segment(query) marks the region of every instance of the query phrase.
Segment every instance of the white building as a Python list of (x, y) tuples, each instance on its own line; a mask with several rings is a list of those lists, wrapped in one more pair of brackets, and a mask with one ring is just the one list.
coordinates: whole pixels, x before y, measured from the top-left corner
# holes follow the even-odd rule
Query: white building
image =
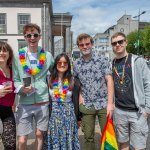
[[(53, 13), (52, 2), (52, 0), (0, 0), (0, 40), (7, 41), (12, 47), (14, 51), (18, 51), (19, 48), (25, 46), (26, 44), (22, 32), (22, 28), (25, 24), (30, 23), (34, 23), (38, 24), (41, 28), (41, 33), (42, 37), (39, 44), (40, 45), (45, 49), (51, 51), (54, 56), (54, 37), (56, 36), (60, 36), (62, 32), (62, 34), (64, 38), (64, 46), (63, 50), (67, 49), (71, 51), (71, 44), (72, 40), (71, 39), (72, 33), (70, 30), (71, 23), (72, 17), (73, 16), (68, 13)], [(63, 15), (63, 20), (61, 20), (61, 19)]]
[[(32, 22), (38, 24), (41, 28), (41, 18), (40, 20), (42, 14), (41, 13), (41, 8), (34, 8), (30, 9), (26, 8), (9, 8), (9, 9), (6, 7), (0, 9), (0, 35), (1, 33), (0, 38), (1, 40), (8, 41), (8, 42), (16, 52), (19, 48), (25, 45), (26, 45), (26, 43), (22, 34), (22, 27), (27, 23)], [(41, 41), (40, 40), (40, 45), (42, 45)], [(1, 23), (3, 22), (4, 24)]]
[(138, 28), (141, 29), (143, 29), (145, 25), (145, 23), (143, 22), (138, 22), (138, 20), (133, 20), (131, 15), (123, 15), (117, 22), (117, 24), (112, 26), (109, 28), (103, 33), (98, 33), (93, 37), (94, 41), (94, 47), (100, 51), (101, 53), (105, 53), (108, 57), (108, 54), (112, 59), (113, 55), (111, 43), (111, 37), (114, 33), (118, 32), (122, 32), (126, 35), (127, 35), (131, 32), (138, 30)]

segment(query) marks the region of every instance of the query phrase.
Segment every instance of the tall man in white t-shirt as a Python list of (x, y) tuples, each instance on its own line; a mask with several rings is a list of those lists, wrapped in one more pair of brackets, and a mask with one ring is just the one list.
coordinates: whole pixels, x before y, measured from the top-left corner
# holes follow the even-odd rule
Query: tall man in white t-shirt
[[(49, 103), (48, 88), (46, 81), (46, 76), (48, 71), (53, 65), (54, 60), (50, 52), (46, 51), (38, 45), (39, 41), (41, 37), (40, 33), (41, 33), (40, 27), (38, 25), (30, 23), (31, 24), (28, 24), (23, 27), (23, 31), (24, 37), (28, 45), (27, 47), (21, 48), (17, 54), (16, 55), (13, 64), (13, 77), (16, 89), (16, 92), (20, 95), (16, 118), (17, 128), (17, 133), (19, 137), (18, 142), (18, 146), (19, 150), (25, 150), (27, 146), (27, 142), (28, 134), (30, 134), (33, 130), (33, 119), (35, 122), (35, 135), (36, 137), (35, 142), (35, 146), (36, 150), (41, 150), (43, 141), (43, 131), (47, 131), (49, 113), (49, 109), (48, 107)], [(30, 82), (31, 79), (31, 84)]]

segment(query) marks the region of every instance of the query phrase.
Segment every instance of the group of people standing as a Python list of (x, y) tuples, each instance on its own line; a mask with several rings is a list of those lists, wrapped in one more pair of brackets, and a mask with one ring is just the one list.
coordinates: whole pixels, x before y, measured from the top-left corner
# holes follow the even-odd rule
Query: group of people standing
[[(94, 136), (95, 126), (95, 120), (97, 116), (100, 125), (101, 131), (103, 131), (108, 115), (113, 118), (118, 142), (121, 150), (129, 150), (130, 145), (136, 150), (142, 150), (146, 148), (146, 143), (148, 135), (148, 127), (147, 118), (150, 111), (150, 72), (143, 58), (128, 53), (126, 49), (127, 45), (127, 40), (125, 35), (120, 32), (115, 33), (111, 38), (111, 42), (113, 50), (116, 56), (112, 62), (106, 57), (92, 50), (93, 44), (93, 40), (91, 36), (87, 34), (80, 34), (77, 38), (77, 45), (79, 48), (82, 56), (73, 63), (73, 74), (72, 74), (70, 58), (64, 53), (59, 54), (54, 60), (51, 54), (38, 45), (41, 35), (40, 27), (35, 24), (31, 23), (23, 26), (23, 31), (24, 37), (27, 43), (27, 47), (21, 48), (14, 56), (11, 46), (5, 42), (0, 42), (0, 118), (3, 124), (3, 133), (1, 135), (5, 150), (16, 150), (16, 127), (17, 125), (18, 145), (18, 149), (23, 150), (27, 149), (27, 143), (28, 135), (35, 129), (35, 146), (36, 150), (80, 150), (78, 132), (78, 128), (81, 126), (84, 133), (85, 145), (85, 150), (95, 150)], [(15, 93), (19, 96), (16, 115), (16, 120), (12, 108), (15, 97)], [(50, 77), (46, 76), (50, 71)]]

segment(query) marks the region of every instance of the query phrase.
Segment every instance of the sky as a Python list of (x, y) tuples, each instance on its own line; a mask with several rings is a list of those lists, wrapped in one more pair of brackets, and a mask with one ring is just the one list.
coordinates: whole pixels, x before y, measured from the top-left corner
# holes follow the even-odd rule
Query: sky
[(64, 13), (69, 12), (73, 16), (71, 26), (71, 31), (73, 31), (73, 39), (75, 40), (78, 35), (82, 33), (86, 33), (91, 35), (92, 36), (93, 36), (97, 33), (102, 33), (110, 27), (116, 24), (117, 24), (117, 20), (119, 20), (124, 14), (131, 15), (132, 15), (132, 17), (136, 16), (140, 13), (138, 12), (146, 11), (146, 13), (140, 16), (140, 21), (146, 21), (150, 22), (150, 0), (52, 0), (53, 9), (53, 13)]

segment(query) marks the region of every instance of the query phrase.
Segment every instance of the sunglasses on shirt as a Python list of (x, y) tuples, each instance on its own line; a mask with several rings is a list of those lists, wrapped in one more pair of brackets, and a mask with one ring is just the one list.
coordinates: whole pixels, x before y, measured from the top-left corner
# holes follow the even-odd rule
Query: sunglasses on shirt
[(112, 46), (116, 46), (117, 44), (122, 45), (125, 40), (123, 40), (125, 39), (114, 42), (111, 43)]
[(27, 38), (31, 38), (33, 36), (35, 38), (39, 37), (41, 35), (37, 33), (32, 33), (34, 34), (26, 34), (25, 37)]

